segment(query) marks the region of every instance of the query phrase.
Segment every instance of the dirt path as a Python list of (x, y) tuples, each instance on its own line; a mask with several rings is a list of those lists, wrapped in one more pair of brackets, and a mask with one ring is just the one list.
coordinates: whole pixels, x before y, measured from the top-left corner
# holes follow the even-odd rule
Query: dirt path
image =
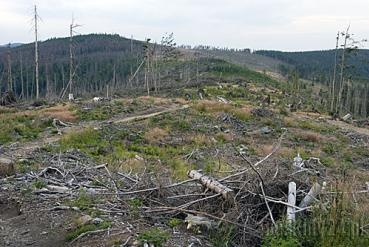
[(189, 105), (182, 105), (181, 107), (169, 108), (165, 110), (148, 114), (135, 116), (123, 118), (124, 119), (119, 119), (112, 122), (116, 124), (120, 123), (123, 123), (135, 121), (138, 121), (146, 119), (160, 115), (177, 111), (189, 108)]
[(332, 120), (327, 120), (327, 123), (334, 125), (344, 130), (356, 132), (360, 134), (366, 135), (369, 136), (369, 129), (365, 128), (358, 127), (348, 123), (342, 121)]
[[(117, 116), (105, 121), (96, 121), (84, 122), (74, 125), (67, 127), (61, 129), (63, 134), (66, 134), (79, 131), (88, 128), (95, 128), (99, 127), (105, 123), (112, 123), (116, 124), (125, 123), (144, 120), (153, 117), (189, 108), (189, 105), (172, 105), (163, 110), (133, 116), (125, 117), (121, 117), (117, 118)], [(46, 145), (55, 143), (59, 141), (62, 137), (62, 135), (50, 136), (50, 133), (44, 133), (42, 137), (36, 140), (28, 142), (12, 144), (6, 148), (4, 154), (9, 157), (14, 159), (18, 159), (26, 157), (34, 151)]]

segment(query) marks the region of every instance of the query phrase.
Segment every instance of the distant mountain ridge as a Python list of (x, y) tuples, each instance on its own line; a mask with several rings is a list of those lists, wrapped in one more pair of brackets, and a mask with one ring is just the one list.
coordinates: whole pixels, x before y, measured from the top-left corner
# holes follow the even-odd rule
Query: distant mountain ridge
[(10, 43), (8, 44), (0, 45), (0, 47), (9, 47), (10, 44), (10, 48), (14, 48), (24, 45), (24, 43)]
[[(296, 69), (303, 78), (321, 81), (326, 81), (332, 76), (334, 67), (335, 50), (308, 51), (302, 52), (287, 52), (268, 50), (260, 50), (254, 52), (257, 54), (270, 57), (286, 63)], [(365, 49), (360, 49), (349, 54), (347, 61), (347, 65), (345, 69), (346, 75), (355, 80), (362, 81), (369, 81), (369, 50)], [(342, 53), (342, 49), (338, 51), (338, 59)], [(280, 68), (282, 72), (288, 68), (282, 66)]]

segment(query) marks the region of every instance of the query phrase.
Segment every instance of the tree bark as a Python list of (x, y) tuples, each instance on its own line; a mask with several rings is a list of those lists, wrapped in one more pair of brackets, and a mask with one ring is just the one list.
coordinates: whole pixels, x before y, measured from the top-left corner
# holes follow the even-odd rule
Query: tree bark
[(295, 182), (291, 182), (289, 183), (288, 200), (288, 204), (290, 205), (292, 205), (287, 207), (287, 220), (290, 222), (294, 222), (295, 220), (295, 208), (291, 206), (295, 206), (296, 202), (296, 184)]
[(233, 200), (234, 196), (234, 191), (231, 189), (225, 186), (213, 178), (210, 177), (202, 174), (196, 170), (192, 170), (188, 172), (188, 177), (199, 180), (201, 184), (210, 190), (211, 190), (217, 193), (222, 194), (223, 198), (230, 201)]
[(304, 197), (299, 206), (300, 208), (304, 208), (310, 206), (316, 199), (316, 198), (319, 194), (322, 188), (322, 186), (318, 183), (314, 183), (314, 184), (306, 196)]

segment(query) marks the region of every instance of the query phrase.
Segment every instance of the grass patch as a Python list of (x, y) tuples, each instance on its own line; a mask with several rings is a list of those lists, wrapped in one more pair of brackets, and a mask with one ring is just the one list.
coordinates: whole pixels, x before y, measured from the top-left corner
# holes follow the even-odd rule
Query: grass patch
[(98, 131), (91, 128), (89, 128), (82, 131), (78, 132), (71, 133), (64, 135), (60, 141), (60, 147), (63, 152), (69, 149), (78, 149), (90, 155), (97, 157), (104, 154), (104, 149), (108, 146), (108, 142), (102, 138), (101, 134)]
[(96, 224), (89, 224), (81, 226), (76, 229), (72, 231), (67, 233), (66, 238), (67, 241), (71, 241), (79, 236), (84, 233), (91, 231), (106, 229), (110, 228), (112, 225), (112, 223), (108, 221), (104, 221), (99, 224), (95, 225)]
[(151, 144), (158, 144), (164, 141), (167, 136), (168, 136), (168, 132), (165, 130), (161, 128), (156, 127), (149, 130), (145, 133), (144, 137), (147, 142)]
[(245, 79), (249, 82), (255, 83), (261, 85), (268, 86), (272, 86), (278, 88), (285, 88), (284, 84), (279, 82), (264, 74), (249, 69), (243, 66), (229, 63), (223, 60), (213, 59), (213, 66), (209, 67), (209, 71), (214, 74), (219, 78), (220, 76), (225, 77), (240, 77)]
[(224, 224), (220, 226), (219, 225), (218, 229), (210, 231), (209, 236), (210, 240), (214, 247), (219, 247), (230, 246), (231, 241), (234, 237), (235, 229), (235, 227), (231, 225), (224, 225)]
[(242, 108), (229, 104), (222, 103), (217, 101), (203, 100), (204, 101), (196, 102), (193, 106), (194, 109), (201, 113), (213, 113), (211, 114), (220, 113), (226, 113), (230, 114), (243, 121), (248, 121), (252, 119), (252, 115), (250, 110), (248, 107), (244, 106)]
[(168, 221), (167, 225), (172, 228), (176, 227), (182, 224), (183, 222), (183, 220), (176, 218), (172, 218)]
[(350, 193), (344, 193), (352, 190), (350, 178), (345, 181), (337, 181), (334, 185), (334, 194), (330, 195), (329, 200), (329, 204), (325, 202), (316, 206), (312, 213), (299, 220), (294, 225), (288, 224), (286, 220), (281, 220), (276, 227), (267, 232), (263, 240), (263, 246), (267, 247), (292, 246), (302, 246), (311, 247), (320, 246), (324, 247), (337, 246), (341, 247), (352, 246), (369, 246), (369, 233), (360, 230), (361, 223), (368, 221), (368, 209), (364, 210), (358, 207), (355, 207), (355, 203)]
[(81, 189), (78, 196), (75, 200), (72, 201), (72, 206), (76, 207), (83, 211), (91, 209), (95, 203), (95, 198), (90, 195), (87, 194), (85, 190)]
[(83, 108), (79, 107), (77, 107), (74, 109), (79, 119), (84, 121), (101, 120), (106, 120), (112, 117), (117, 114), (124, 113), (131, 113), (135, 111), (137, 107), (138, 108), (142, 106), (139, 101), (135, 101), (130, 104), (126, 102), (117, 100), (107, 103), (101, 102), (91, 105), (92, 107)]
[(45, 129), (52, 126), (52, 120), (48, 118), (39, 118), (35, 115), (19, 114), (7, 114), (0, 119), (0, 144), (5, 144), (11, 142), (32, 140), (38, 138), (39, 134)]
[(120, 138), (123, 137), (118, 133), (115, 135), (113, 140), (107, 140), (100, 131), (90, 128), (82, 131), (68, 134), (62, 137), (60, 141), (60, 147), (61, 151), (65, 151), (71, 149), (78, 149), (82, 151), (87, 154), (92, 156), (99, 161), (104, 162), (113, 163), (118, 160), (124, 158), (133, 158), (135, 155), (135, 153), (129, 150), (127, 150), (124, 144)]
[(167, 161), (169, 164), (171, 168), (173, 176), (174, 179), (181, 180), (186, 179), (188, 171), (192, 168), (192, 165), (190, 164), (189, 163), (177, 158), (178, 159), (169, 160)]
[(159, 247), (163, 246), (169, 239), (171, 234), (159, 228), (152, 228), (143, 232), (138, 235), (138, 240), (142, 243), (148, 243), (153, 245)]
[(39, 179), (35, 181), (32, 183), (32, 186), (37, 189), (41, 189), (46, 187), (46, 183), (43, 181)]

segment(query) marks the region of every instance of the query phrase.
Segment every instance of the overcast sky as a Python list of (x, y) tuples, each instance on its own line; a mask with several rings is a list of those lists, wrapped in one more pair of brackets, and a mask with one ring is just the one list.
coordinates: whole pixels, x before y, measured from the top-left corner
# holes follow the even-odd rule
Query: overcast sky
[(359, 38), (369, 38), (369, 0), (237, 0), (36, 0), (0, 0), (0, 44), (5, 44), (11, 42), (32, 42), (33, 36), (31, 24), (33, 4), (37, 4), (42, 21), (39, 27), (39, 34), (41, 41), (53, 37), (64, 37), (68, 35), (68, 29), (73, 13), (77, 23), (83, 25), (78, 30), (81, 34), (96, 33), (116, 33), (126, 37), (132, 36), (141, 40), (147, 37), (160, 41), (162, 35), (167, 32), (174, 32), (177, 43), (194, 45), (203, 44), (224, 47), (285, 50), (287, 51), (327, 49), (334, 48), (335, 42), (335, 35), (338, 30), (344, 30), (351, 22), (351, 31)]

